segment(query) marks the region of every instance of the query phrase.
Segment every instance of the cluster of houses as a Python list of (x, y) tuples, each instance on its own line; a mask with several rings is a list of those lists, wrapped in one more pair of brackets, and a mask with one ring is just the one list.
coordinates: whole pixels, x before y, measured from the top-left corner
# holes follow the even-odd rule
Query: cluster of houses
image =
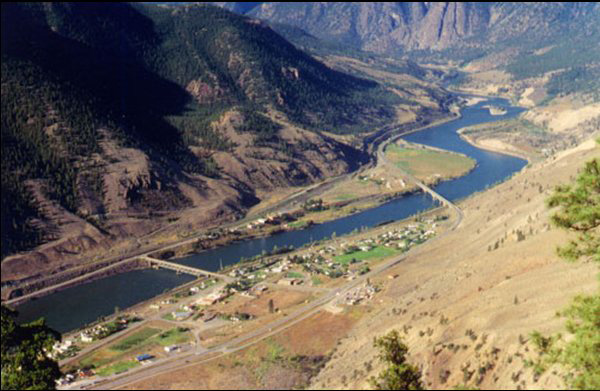
[(73, 339), (65, 339), (64, 341), (60, 342), (57, 341), (52, 347), (52, 351), (49, 353), (50, 358), (56, 359), (60, 359), (64, 357), (70, 356), (72, 354), (74, 355), (76, 351), (76, 346)]
[(109, 323), (96, 325), (90, 328), (83, 330), (80, 334), (80, 338), (81, 342), (86, 343), (90, 343), (96, 340), (102, 339), (107, 337), (113, 334), (126, 328), (132, 319), (127, 316), (120, 316), (114, 321)]
[(209, 279), (211, 280), (203, 281), (197, 286), (190, 288), (190, 293), (191, 295), (196, 294), (213, 286), (218, 283), (219, 279)]
[[(363, 239), (353, 242), (346, 241), (319, 248), (301, 255), (289, 254), (285, 256), (238, 267), (228, 274), (246, 284), (239, 284), (233, 289), (234, 293), (246, 291), (253, 285), (265, 279), (271, 274), (279, 274), (291, 271), (300, 266), (303, 271), (311, 275), (322, 275), (332, 278), (344, 277), (350, 280), (370, 270), (364, 261), (360, 260), (359, 252), (367, 252), (381, 246), (387, 247), (402, 251), (406, 251), (415, 245), (420, 244), (435, 236), (436, 220), (430, 219), (418, 223), (412, 224), (404, 228), (390, 230), (380, 234), (375, 237)], [(282, 285), (298, 285), (303, 283), (303, 279), (288, 277), (280, 278), (278, 283)], [(348, 262), (335, 261), (335, 256), (356, 254), (358, 259), (353, 259)], [(216, 300), (210, 300), (202, 305), (210, 305)], [(364, 264), (355, 268), (354, 264)]]
[[(281, 275), (276, 284), (288, 286), (300, 285), (306, 282), (298, 269), (311, 276), (323, 275), (333, 279), (343, 277), (351, 280), (369, 271), (368, 262), (361, 260), (361, 253), (369, 252), (377, 248), (386, 247), (401, 251), (407, 251), (410, 247), (424, 242), (436, 234), (437, 218), (419, 221), (402, 228), (391, 229), (371, 237), (353, 241), (341, 239), (335, 240), (328, 245), (309, 250), (301, 254), (289, 254), (279, 257), (264, 258), (250, 264), (241, 264), (228, 274), (238, 280), (197, 299), (191, 304), (182, 306), (170, 314), (171, 319), (181, 321), (192, 317), (206, 321), (214, 319), (218, 314), (206, 311), (198, 312), (199, 308), (211, 307), (236, 293), (251, 297), (258, 297), (268, 289), (267, 285), (260, 282), (274, 275)], [(345, 304), (354, 305), (371, 298), (376, 291), (374, 286), (367, 284), (348, 293), (343, 299)], [(189, 289), (189, 295), (194, 295), (216, 284), (218, 280), (213, 278)], [(271, 217), (269, 223), (280, 223), (281, 216)], [(92, 330), (96, 334), (102, 334), (103, 330)], [(170, 300), (161, 304), (172, 304), (176, 301)], [(267, 224), (268, 219), (265, 220), (259, 224)], [(94, 334), (88, 333), (93, 340)], [(238, 320), (246, 320), (242, 317)]]
[(85, 330), (80, 333), (80, 338), (81, 342), (86, 343), (90, 343), (96, 340), (101, 339), (106, 337), (109, 332), (108, 328), (104, 325), (97, 325), (93, 327)]
[[(173, 311), (169, 314), (171, 319), (177, 321), (184, 321), (194, 316), (194, 320), (197, 320), (205, 322), (210, 322), (220, 314), (216, 311), (204, 310), (201, 308), (211, 306), (221, 302), (232, 295), (231, 289), (222, 288), (199, 298), (190, 304), (180, 306), (178, 310)], [(246, 320), (246, 318), (242, 316), (238, 317), (231, 317), (226, 320), (235, 321)], [(254, 287), (253, 286), (252, 291), (261, 291), (260, 288)]]
[(369, 282), (366, 283), (346, 293), (342, 298), (338, 299), (338, 304), (351, 306), (359, 304), (364, 301), (372, 299), (374, 295), (378, 292), (378, 288)]
[(267, 285), (263, 284), (258, 284), (253, 286), (247, 290), (241, 293), (241, 295), (246, 297), (257, 298), (259, 297), (268, 290), (268, 289)]
[(60, 378), (61, 379), (56, 380), (56, 386), (61, 387), (67, 386), (80, 379), (84, 379), (92, 377), (95, 375), (94, 371), (87, 369), (80, 369), (75, 372), (69, 373)]
[(201, 297), (195, 301), (195, 304), (201, 306), (210, 306), (222, 301), (229, 297), (232, 294), (226, 289), (221, 289), (213, 292), (205, 296)]
[(432, 228), (427, 230), (421, 226), (416, 224), (409, 225), (409, 226), (402, 230), (397, 229), (378, 235), (371, 243), (378, 245), (383, 245), (389, 247), (394, 246), (398, 249), (402, 250), (406, 250), (415, 245), (420, 244), (431, 238), (436, 234), (435, 229), (438, 225), (432, 220), (427, 220)]
[(265, 218), (261, 218), (247, 224), (246, 228), (250, 230), (258, 229), (263, 227), (267, 225), (279, 225), (296, 221), (299, 216), (298, 213), (294, 214), (288, 213), (280, 213), (273, 215), (271, 215)]

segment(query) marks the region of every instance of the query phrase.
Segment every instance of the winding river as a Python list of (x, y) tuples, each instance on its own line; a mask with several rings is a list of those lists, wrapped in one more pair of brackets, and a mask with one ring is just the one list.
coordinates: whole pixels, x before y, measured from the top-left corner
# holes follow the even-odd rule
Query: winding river
[[(192, 280), (192, 276), (180, 275), (164, 270), (143, 270), (117, 275), (72, 288), (28, 302), (18, 307), (20, 321), (28, 321), (44, 316), (50, 326), (61, 332), (75, 329), (114, 312), (116, 307), (123, 309), (152, 297), (176, 286)], [(522, 159), (476, 148), (459, 137), (457, 131), (463, 127), (515, 117), (525, 109), (510, 106), (506, 99), (493, 98), (463, 109), (459, 119), (404, 136), (405, 140), (461, 153), (477, 160), (477, 167), (465, 176), (439, 184), (433, 189), (450, 201), (461, 199), (506, 179), (523, 168), (528, 163)], [(274, 248), (292, 245), (297, 248), (312, 241), (349, 233), (357, 228), (372, 227), (385, 221), (402, 219), (436, 206), (432, 199), (420, 192), (397, 199), (359, 213), (296, 231), (285, 232), (268, 237), (239, 242), (172, 261), (212, 271), (219, 271), (220, 265), (227, 266), (237, 263), (243, 258), (249, 258)], [(491, 115), (488, 109), (481, 107), (488, 105), (502, 107), (508, 111), (503, 115)]]

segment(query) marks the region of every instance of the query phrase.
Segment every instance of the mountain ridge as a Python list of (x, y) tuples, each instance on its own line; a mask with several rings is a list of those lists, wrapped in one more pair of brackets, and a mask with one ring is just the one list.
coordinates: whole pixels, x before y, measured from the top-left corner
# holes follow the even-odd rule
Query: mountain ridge
[(215, 4), (271, 22), (286, 24), (302, 28), (309, 33), (325, 40), (333, 40), (378, 53), (397, 54), (413, 50), (442, 50), (450, 48), (481, 46), (471, 39), (480, 40), (485, 39), (493, 45), (516, 39), (532, 40), (547, 36), (557, 37), (566, 33), (576, 33), (585, 28), (597, 29), (595, 22), (600, 12), (600, 8), (597, 4), (582, 2), (527, 3), (493, 2), (488, 3), (468, 2), (455, 3), (451, 2), (430, 3), (424, 2), (355, 3), (299, 2), (293, 4), (276, 2), (254, 4), (250, 9), (240, 10), (236, 2)]
[[(395, 120), (394, 104), (406, 101), (375, 82), (333, 70), (299, 50), (261, 22), (208, 5), (195, 5), (176, 9), (129, 4), (7, 3), (2, 5), (2, 233), (3, 280), (19, 280), (65, 268), (102, 254), (123, 252), (135, 239), (166, 228), (188, 230), (239, 218), (266, 193), (290, 186), (300, 186), (354, 170), (369, 159), (361, 145), (333, 135), (367, 133)], [(448, 110), (438, 105), (439, 114)]]

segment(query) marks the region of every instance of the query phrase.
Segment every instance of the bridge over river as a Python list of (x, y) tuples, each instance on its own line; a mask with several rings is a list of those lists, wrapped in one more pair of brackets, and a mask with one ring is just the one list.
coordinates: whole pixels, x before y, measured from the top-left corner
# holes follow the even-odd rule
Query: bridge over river
[(142, 256), (137, 258), (148, 262), (150, 267), (155, 267), (173, 270), (179, 273), (183, 273), (192, 275), (200, 277), (201, 276), (209, 276), (218, 278), (228, 283), (234, 281), (234, 279), (228, 276), (185, 265), (173, 262), (158, 259), (147, 256)]

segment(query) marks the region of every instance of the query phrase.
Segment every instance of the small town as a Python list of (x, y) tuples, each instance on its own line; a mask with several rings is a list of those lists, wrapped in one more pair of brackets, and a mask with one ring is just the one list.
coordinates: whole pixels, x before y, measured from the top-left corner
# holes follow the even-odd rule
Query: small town
[[(285, 248), (238, 264), (223, 271), (223, 278), (201, 278), (182, 289), (160, 297), (106, 322), (91, 326), (65, 337), (63, 342), (55, 344), (50, 356), (73, 364), (70, 371), (57, 383), (62, 386), (97, 376), (107, 376), (175, 354), (188, 351), (219, 340), (215, 335), (221, 334), (229, 338), (241, 333), (240, 329), (231, 329), (237, 324), (243, 325), (254, 321), (252, 328), (301, 304), (312, 301), (345, 281), (353, 281), (369, 272), (379, 261), (400, 254), (434, 237), (448, 216), (442, 214), (427, 218), (418, 217), (399, 224), (389, 223), (365, 234), (361, 232), (312, 243), (299, 249)], [(341, 309), (368, 303), (380, 289), (379, 284), (367, 280), (334, 300), (333, 305)], [(276, 216), (249, 224), (255, 228), (282, 218)], [(98, 351), (119, 351), (125, 354), (113, 355), (114, 359), (98, 358), (108, 355), (89, 352)], [(131, 335), (123, 340), (119, 335)]]
[(600, 191), (600, 2), (2, 2), (1, 232), (2, 390), (558, 390), (600, 390), (599, 321)]

